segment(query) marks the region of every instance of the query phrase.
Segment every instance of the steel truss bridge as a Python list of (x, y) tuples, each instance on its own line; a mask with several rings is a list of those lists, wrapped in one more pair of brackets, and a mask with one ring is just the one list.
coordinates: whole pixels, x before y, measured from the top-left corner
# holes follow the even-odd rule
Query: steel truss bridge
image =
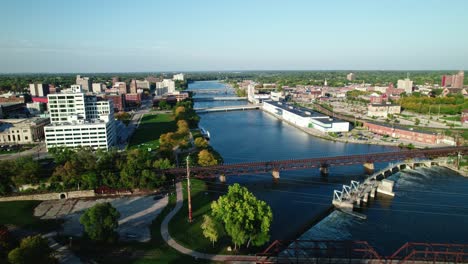
[(380, 255), (367, 241), (329, 241), (307, 240), (296, 240), (286, 241), (276, 240), (266, 249), (261, 253), (256, 254), (256, 263), (367, 263), (392, 264), (415, 263), (468, 263), (468, 245), (464, 244), (419, 243), (407, 242), (390, 256), (386, 256)]
[[(403, 161), (411, 159), (427, 159), (455, 155), (462, 155), (468, 152), (468, 147), (446, 147), (442, 148), (437, 148), (413, 150), (404, 150), (392, 152), (387, 152), (352, 155), (325, 157), (302, 159), (281, 160), (227, 164), (204, 167), (191, 167), (190, 170), (192, 177), (203, 178), (210, 178), (217, 177), (221, 175), (242, 175), (268, 173), (292, 170), (298, 170), (316, 168), (326, 168), (330, 166), (343, 166), (379, 162), (388, 162)], [(180, 178), (186, 177), (186, 168), (175, 168), (157, 171)]]

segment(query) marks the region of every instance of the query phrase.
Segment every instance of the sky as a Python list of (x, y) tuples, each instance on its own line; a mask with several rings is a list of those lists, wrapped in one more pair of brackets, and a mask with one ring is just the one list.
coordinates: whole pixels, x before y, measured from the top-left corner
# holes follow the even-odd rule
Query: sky
[(127, 0), (0, 0), (0, 73), (41, 72), (144, 72), (169, 71), (304, 70), (451, 70), (468, 69), (468, 0), (281, 0)]

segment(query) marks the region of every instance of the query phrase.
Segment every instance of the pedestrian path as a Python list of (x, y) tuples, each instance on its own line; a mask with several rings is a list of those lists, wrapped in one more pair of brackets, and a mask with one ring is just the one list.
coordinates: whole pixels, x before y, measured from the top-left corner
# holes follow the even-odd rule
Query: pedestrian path
[(47, 239), (48, 239), (49, 245), (55, 252), (55, 257), (57, 258), (58, 262), (58, 263), (69, 264), (80, 264), (82, 263), (80, 259), (74, 255), (72, 251), (67, 248), (69, 247), (60, 244), (54, 239), (53, 238), (56, 234), (56, 232), (52, 232), (44, 235), (42, 236)]
[(240, 263), (255, 263), (257, 259), (256, 256), (242, 255), (226, 255), (208, 254), (192, 250), (185, 247), (176, 242), (170, 235), (168, 229), (168, 225), (171, 220), (178, 211), (182, 208), (183, 204), (183, 194), (182, 183), (180, 182), (176, 184), (176, 205), (174, 209), (165, 217), (161, 225), (161, 234), (166, 243), (173, 248), (183, 254), (192, 256), (196, 259), (205, 259), (215, 261), (225, 262), (226, 261)]

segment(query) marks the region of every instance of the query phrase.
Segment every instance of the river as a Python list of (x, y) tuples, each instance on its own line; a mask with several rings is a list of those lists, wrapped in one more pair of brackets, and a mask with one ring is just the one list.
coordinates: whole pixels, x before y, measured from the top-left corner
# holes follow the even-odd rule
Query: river
[[(331, 240), (335, 239), (366, 240), (381, 253), (389, 254), (408, 241), (456, 243), (468, 243), (468, 206), (464, 204), (468, 196), (468, 179), (448, 169), (437, 167), (403, 171), (392, 176), (396, 182), (395, 187), (396, 196), (393, 198), (379, 197), (361, 211), (368, 216), (368, 220), (360, 220), (337, 211), (328, 214), (334, 189), (341, 189), (341, 184), (349, 184), (351, 180), (362, 180), (365, 176), (361, 165), (354, 166), (330, 167), (330, 174), (326, 177), (321, 176), (318, 169), (295, 171), (282, 171), (279, 182), (274, 182), (270, 174), (236, 176), (228, 176), (227, 184), (237, 182), (247, 187), (260, 199), (264, 200), (271, 206), (274, 217), (271, 232), (271, 239), (316, 239)], [(393, 147), (333, 142), (313, 137), (259, 110), (225, 112), (201, 114), (201, 126), (210, 131), (212, 139), (210, 143), (223, 157), (226, 163), (303, 158), (356, 154), (362, 154), (399, 150)], [(224, 84), (214, 81), (189, 83), (189, 90), (224, 88)], [(218, 101), (214, 102), (197, 102), (195, 107), (203, 107), (244, 104), (247, 102)], [(221, 192), (220, 183), (211, 183), (212, 192)], [(388, 164), (376, 164), (377, 170)]]

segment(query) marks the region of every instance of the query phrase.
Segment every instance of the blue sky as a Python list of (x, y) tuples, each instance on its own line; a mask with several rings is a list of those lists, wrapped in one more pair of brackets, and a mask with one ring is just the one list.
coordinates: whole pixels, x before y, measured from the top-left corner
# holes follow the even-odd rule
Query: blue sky
[(311, 1), (239, 0), (134, 0), (130, 1), (110, 0), (1, 0), (0, 5), (0, 72), (86, 72), (236, 70), (425, 70), (449, 69), (468, 69), (468, 1), (460, 0), (333, 0)]

